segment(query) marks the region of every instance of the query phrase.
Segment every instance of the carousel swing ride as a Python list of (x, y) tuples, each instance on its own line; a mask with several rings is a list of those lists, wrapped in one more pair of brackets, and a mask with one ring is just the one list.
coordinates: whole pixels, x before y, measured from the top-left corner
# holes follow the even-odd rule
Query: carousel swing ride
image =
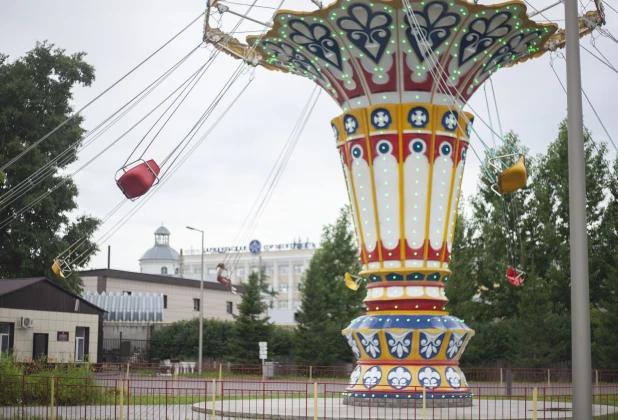
[[(272, 22), (263, 23), (269, 30), (263, 37), (248, 36), (246, 44), (205, 22), (204, 40), (232, 56), (253, 65), (307, 77), (329, 94), (341, 106), (343, 113), (331, 121), (335, 145), (340, 156), (350, 200), (363, 268), (359, 276), (344, 275), (346, 286), (357, 291), (361, 281), (367, 281), (366, 314), (354, 320), (342, 331), (358, 361), (344, 396), (344, 404), (401, 406), (420, 403), (424, 388), (428, 404), (471, 406), (471, 393), (458, 362), (474, 332), (464, 322), (446, 313), (445, 285), (451, 273), (449, 265), (464, 166), (475, 116), (463, 110), (468, 100), (488, 78), (500, 68), (514, 66), (564, 46), (564, 32), (553, 23), (538, 23), (529, 18), (525, 3), (516, 0), (488, 6), (460, 0), (408, 1), (339, 0), (311, 12), (278, 10)], [(525, 157), (517, 151), (513, 155), (492, 156), (495, 184), (492, 189), (501, 196), (512, 193), (527, 185)], [(597, 2), (597, 10), (589, 12), (580, 20), (580, 37), (604, 23), (602, 8)], [(511, 285), (520, 286), (525, 273), (511, 261), (506, 274)], [(227, 5), (215, 2), (209, 6), (221, 14), (231, 11)], [(518, 158), (512, 165), (504, 164), (514, 157)]]
[[(417, 405), (426, 391), (426, 401), (435, 405), (471, 405), (471, 392), (458, 362), (474, 333), (464, 322), (446, 313), (445, 286), (451, 274), (449, 267), (464, 168), (475, 117), (464, 110), (470, 97), (499, 69), (519, 64), (565, 46), (565, 33), (554, 24), (531, 21), (525, 4), (517, 0), (488, 6), (461, 0), (408, 1), (338, 0), (325, 7), (316, 0), (317, 11), (301, 12), (277, 9), (271, 22), (263, 23), (268, 30), (244, 43), (208, 23), (211, 12), (230, 13), (258, 23), (262, 22), (235, 12), (221, 2), (212, 2), (206, 11), (203, 41), (215, 48), (209, 59), (146, 117), (171, 98), (176, 97), (140, 141), (116, 174), (115, 183), (125, 197), (103, 219), (104, 223), (126, 203), (144, 197), (135, 208), (85, 251), (79, 248), (88, 241), (83, 237), (57, 256), (52, 265), (52, 272), (63, 278), (96, 251), (96, 246), (111, 236), (149, 200), (210, 133), (244, 91), (245, 87), (204, 135), (195, 135), (246, 66), (290, 73), (311, 79), (341, 106), (343, 113), (330, 122), (348, 191), (363, 268), (358, 276), (344, 274), (345, 285), (355, 291), (366, 282), (366, 314), (352, 321), (343, 332), (358, 362), (343, 398), (348, 405)], [(150, 146), (221, 51), (242, 61), (203, 115), (160, 164), (148, 155)], [(525, 156), (515, 149), (510, 155), (489, 155), (493, 191), (501, 197), (505, 214), (504, 196), (525, 187), (527, 180)], [(0, 208), (6, 208), (53, 172), (52, 168), (82, 150), (70, 147), (0, 198)], [(172, 72), (200, 45), (84, 138), (91, 135), (110, 120), (114, 123)], [(580, 16), (580, 36), (587, 35), (605, 23), (602, 5), (596, 0), (596, 9)], [(512, 246), (507, 243), (507, 280), (516, 287), (524, 282), (523, 263), (516, 263)], [(318, 98), (310, 99), (282, 155), (289, 156)], [(42, 198), (53, 192), (56, 186), (0, 222), (0, 229), (31, 209)], [(165, 115), (169, 115), (138, 157), (129, 164), (129, 160)], [(0, 168), (0, 173), (67, 122), (66, 121)], [(279, 177), (288, 160), (281, 159), (275, 171)], [(245, 241), (257, 221), (256, 216), (242, 237)], [(102, 151), (106, 151), (134, 128), (139, 122)], [(235, 267), (235, 257), (227, 255), (225, 261)], [(271, 194), (275, 178), (265, 183)], [(256, 207), (263, 211), (266, 196)], [(101, 136), (98, 131), (85, 145)], [(78, 169), (73, 175), (97, 158), (100, 154)]]

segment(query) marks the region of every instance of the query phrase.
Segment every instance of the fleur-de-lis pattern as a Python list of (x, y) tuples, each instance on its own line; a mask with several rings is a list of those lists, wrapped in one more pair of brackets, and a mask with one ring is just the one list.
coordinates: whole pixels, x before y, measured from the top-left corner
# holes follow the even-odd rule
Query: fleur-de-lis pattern
[(457, 355), (465, 340), (467, 336), (467, 333), (461, 333), (453, 332), (450, 337), (449, 340), (446, 352), (447, 359), (451, 360)]
[(459, 66), (463, 65), (491, 46), (499, 40), (507, 36), (513, 27), (507, 23), (511, 17), (511, 13), (502, 12), (493, 15), (490, 18), (480, 17), (472, 21), (461, 41), (459, 52)]
[[(410, 10), (404, 10), (404, 4), (372, 2), (368, 0), (340, 0), (318, 12), (306, 14), (286, 11), (275, 15), (273, 28), (263, 38), (249, 37), (247, 42), (251, 45), (259, 39), (258, 51), (262, 58), (261, 63), (268, 68), (289, 71), (312, 79), (323, 87), (346, 109), (358, 109), (369, 105), (409, 99), (413, 101), (417, 92), (438, 92), (438, 80), (446, 81), (456, 96), (456, 89), (462, 92), (462, 101), (466, 102), (486, 77), (498, 69), (542, 54), (544, 45), (557, 29), (555, 25), (533, 22), (527, 17), (525, 8), (516, 2), (493, 6), (474, 5), (462, 0), (448, 1), (413, 2)], [(401, 90), (412, 93), (407, 97)], [(436, 60), (428, 60), (429, 54)]]
[(352, 388), (357, 384), (359, 379), (360, 379), (362, 369), (361, 366), (357, 366), (352, 373), (350, 379), (349, 384), (350, 388)]
[(347, 333), (346, 336), (348, 343), (352, 350), (355, 357), (358, 359), (361, 357), (360, 350), (352, 333)]
[(413, 11), (412, 25), (409, 18), (406, 14), (405, 21), (407, 25), (406, 30), (406, 36), (421, 63), (450, 36), (452, 31), (461, 20), (459, 13), (449, 12), (448, 4), (441, 2), (431, 2), (426, 5), (422, 11)]
[(439, 352), (443, 344), (445, 333), (446, 332), (436, 333), (421, 332), (419, 345), (421, 357), (425, 359), (431, 359), (435, 357)]
[(450, 366), (446, 369), (445, 373), (446, 379), (450, 386), (455, 389), (459, 389), (461, 386), (461, 378), (457, 370)]
[(392, 356), (399, 359), (403, 359), (407, 358), (410, 354), (412, 347), (412, 332), (405, 332), (398, 334), (389, 332), (385, 332), (386, 341), (388, 346), (389, 352)]
[(376, 64), (380, 61), (391, 37), (391, 30), (389, 29), (392, 19), (389, 14), (382, 12), (373, 13), (370, 7), (364, 4), (360, 3), (349, 7), (348, 12), (348, 17), (342, 17), (337, 20), (338, 25), (346, 34), (347, 39), (372, 59)]
[(288, 24), (293, 31), (290, 35), (290, 39), (297, 44), (303, 46), (314, 55), (322, 59), (341, 70), (342, 68), (342, 63), (339, 44), (330, 34), (329, 28), (322, 24), (318, 24), (308, 25), (305, 21), (297, 20), (293, 20)]
[(401, 390), (406, 388), (410, 385), (412, 380), (412, 376), (409, 370), (403, 367), (399, 366), (390, 371), (387, 377), (388, 382), (391, 387), (397, 390)]
[(425, 367), (420, 370), (418, 374), (418, 378), (420, 385), (425, 387), (431, 390), (440, 386), (441, 382), (441, 377), (438, 371), (431, 367)]
[(378, 358), (381, 354), (381, 349), (379, 337), (378, 332), (370, 334), (365, 335), (361, 333), (357, 334), (361, 344), (366, 354), (370, 357), (374, 359)]
[(367, 370), (363, 376), (363, 384), (365, 388), (370, 389), (376, 386), (380, 381), (382, 377), (382, 372), (380, 367), (375, 366)]

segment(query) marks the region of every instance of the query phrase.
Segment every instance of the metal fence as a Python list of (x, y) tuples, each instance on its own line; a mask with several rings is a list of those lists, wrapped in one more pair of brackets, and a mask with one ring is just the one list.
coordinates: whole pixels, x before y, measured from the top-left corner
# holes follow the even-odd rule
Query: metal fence
[[(481, 384), (495, 384), (501, 386), (523, 386), (550, 387), (557, 384), (570, 384), (572, 380), (572, 373), (570, 369), (556, 368), (549, 369), (521, 368), (469, 368), (463, 367), (462, 369), (468, 381)], [(171, 361), (167, 363), (105, 363), (97, 365), (98, 375), (113, 376), (123, 375), (127, 379), (135, 377), (147, 377), (170, 376), (176, 374), (181, 377), (188, 377), (199, 378), (199, 367), (196, 363)], [(313, 366), (285, 365), (274, 363), (272, 367), (272, 379), (276, 380), (323, 381), (337, 381), (347, 382), (355, 366), (351, 364), (344, 366)], [(263, 366), (258, 364), (252, 365), (214, 362), (202, 365), (202, 378), (212, 379), (261, 380), (263, 373)], [(611, 384), (618, 384), (618, 370), (591, 370), (591, 377), (594, 385)]]
[(105, 363), (147, 363), (149, 359), (149, 340), (141, 340), (109, 338), (105, 338), (103, 341), (103, 349), (102, 358)]
[[(533, 387), (518, 385), (510, 387), (469, 383), (473, 396), (471, 406), (464, 407), (453, 404), (434, 404), (432, 390), (425, 389), (425, 398), (412, 399), (402, 404), (386, 404), (378, 398), (372, 399), (369, 393), (381, 390), (364, 390), (368, 401), (363, 407), (343, 404), (347, 383), (324, 381), (284, 381), (202, 380), (180, 377), (127, 379), (95, 376), (95, 378), (56, 378), (49, 376), (21, 376), (1, 375), (0, 380), (0, 419), (64, 420), (83, 419), (102, 420), (106, 419), (123, 420), (135, 419), (164, 420), (251, 418), (270, 419), (502, 419), (571, 419), (571, 384)], [(591, 411), (596, 419), (618, 420), (618, 384), (603, 384), (593, 388), (594, 397)], [(422, 388), (414, 389), (422, 395)]]

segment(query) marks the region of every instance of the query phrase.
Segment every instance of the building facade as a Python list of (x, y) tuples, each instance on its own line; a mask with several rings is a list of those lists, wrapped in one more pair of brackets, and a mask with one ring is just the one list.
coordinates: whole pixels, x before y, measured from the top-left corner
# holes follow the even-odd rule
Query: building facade
[[(203, 303), (204, 318), (214, 318), (224, 320), (233, 320), (233, 314), (237, 313), (237, 306), (241, 300), (242, 286), (238, 286), (238, 294), (232, 294), (227, 287), (216, 282), (214, 278), (207, 276), (204, 282), (204, 299), (202, 303), (200, 296), (200, 282), (193, 279), (180, 278), (168, 275), (139, 273), (108, 269), (82, 271), (79, 274), (84, 283), (84, 291), (86, 295), (95, 293), (100, 294), (104, 292), (108, 295), (146, 295), (162, 297), (162, 312), (161, 321), (151, 321), (151, 323), (162, 323), (166, 324), (199, 317), (200, 308)], [(115, 321), (121, 323), (129, 323), (134, 321), (129, 318)], [(118, 302), (125, 302), (121, 298)], [(127, 306), (130, 300), (126, 300)]]
[[(232, 282), (236, 284), (242, 284), (251, 272), (258, 272), (260, 266), (264, 268), (265, 277), (263, 281), (277, 294), (272, 303), (272, 311), (287, 311), (293, 314), (300, 306), (301, 301), (300, 286), (303, 276), (316, 249), (314, 244), (296, 242), (296, 243), (268, 246), (260, 246), (260, 253), (253, 253), (242, 247), (231, 251), (227, 248), (207, 248), (204, 258), (205, 272), (210, 276), (216, 276), (216, 266), (223, 261), (229, 269)], [(182, 276), (186, 278), (199, 278), (201, 271), (201, 250), (191, 249), (182, 252)], [(280, 314), (272, 313), (271, 316), (276, 322)]]
[(104, 310), (42, 277), (26, 279), (10, 279), (0, 280), (0, 352), (12, 352), (19, 361), (47, 358), (49, 362), (100, 362), (102, 339), (102, 330)]

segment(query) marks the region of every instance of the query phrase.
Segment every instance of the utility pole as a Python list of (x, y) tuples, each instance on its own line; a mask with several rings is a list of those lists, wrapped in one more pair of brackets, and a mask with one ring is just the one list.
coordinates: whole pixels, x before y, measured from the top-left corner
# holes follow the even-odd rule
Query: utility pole
[(567, 81), (569, 197), (570, 247), (571, 273), (572, 377), (572, 415), (574, 419), (583, 420), (592, 418), (591, 342), (590, 323), (587, 228), (585, 159), (581, 86), (581, 75), (579, 41), (579, 21), (577, 0), (565, 0), (565, 22)]
[(204, 231), (194, 228), (187, 226), (187, 229), (193, 230), (201, 233), (202, 240), (201, 251), (201, 279), (200, 284), (199, 319), (199, 333), (198, 366), (198, 373), (201, 377), (203, 365), (202, 367), (203, 358), (202, 360), (203, 350), (203, 318), (204, 296), (204, 291), (203, 287), (204, 281)]

